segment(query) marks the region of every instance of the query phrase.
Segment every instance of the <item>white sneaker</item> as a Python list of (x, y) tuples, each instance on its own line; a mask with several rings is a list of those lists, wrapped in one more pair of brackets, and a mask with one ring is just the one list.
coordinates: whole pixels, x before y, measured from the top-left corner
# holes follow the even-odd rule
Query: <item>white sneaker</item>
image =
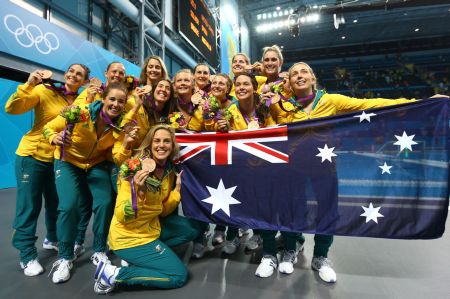
[(52, 250), (58, 251), (58, 242), (53, 242), (49, 241), (46, 237), (43, 242), (43, 246), (42, 244), (43, 249)]
[(238, 230), (238, 237), (240, 238), (250, 233), (250, 229), (240, 228)]
[(27, 276), (36, 276), (44, 272), (44, 270), (42, 266), (37, 259), (34, 259), (25, 264), (22, 262), (20, 262), (20, 268), (24, 270), (24, 274)]
[[(71, 271), (73, 265), (71, 261), (70, 260), (62, 259), (62, 258), (53, 263), (52, 270), (56, 267), (55, 273), (54, 271), (53, 273), (52, 280), (55, 284), (59, 283), (64, 282), (70, 279), (70, 269)], [(51, 272), (52, 271), (50, 271), (49, 276)]]
[(129, 265), (129, 263), (125, 260), (122, 259), (121, 262), (121, 266), (124, 267), (128, 267)]
[(231, 254), (235, 253), (237, 249), (240, 245), (240, 241), (239, 237), (235, 237), (234, 239), (230, 241), (228, 240), (225, 241), (225, 244), (223, 248), (222, 249), (223, 252), (227, 254)]
[(112, 264), (111, 263), (108, 257), (105, 252), (95, 252), (90, 258), (92, 262), (95, 266), (98, 266), (101, 261), (104, 261), (106, 263)]
[(256, 276), (264, 278), (266, 277), (270, 277), (273, 273), (274, 271), (277, 267), (277, 258), (271, 255), (264, 255), (255, 273)]
[(281, 263), (279, 265), (279, 271), (280, 273), (289, 274), (293, 273), (294, 269), (294, 264), (296, 264), (298, 260), (297, 257), (297, 252), (293, 250), (289, 250), (291, 251), (284, 251), (284, 252)]
[(85, 253), (86, 249), (85, 250), (84, 244), (79, 244), (75, 243), (74, 248), (74, 260), (76, 259)]
[(333, 283), (336, 282), (337, 277), (335, 272), (332, 267), (331, 261), (327, 258), (321, 256), (319, 257), (313, 257), (311, 265), (312, 269), (319, 272), (319, 277), (324, 281), (329, 283)]
[(98, 294), (106, 294), (114, 290), (115, 284), (115, 279), (119, 272), (120, 268), (110, 264), (111, 263), (106, 263), (102, 259), (99, 263), (96, 270), (94, 278), (95, 280), (94, 288), (94, 292)]
[(203, 257), (207, 250), (206, 246), (202, 243), (194, 243), (194, 245), (192, 255), (194, 258), (199, 259)]
[(212, 238), (212, 245), (215, 246), (219, 245), (223, 243), (225, 239), (225, 233), (222, 231), (215, 231)]

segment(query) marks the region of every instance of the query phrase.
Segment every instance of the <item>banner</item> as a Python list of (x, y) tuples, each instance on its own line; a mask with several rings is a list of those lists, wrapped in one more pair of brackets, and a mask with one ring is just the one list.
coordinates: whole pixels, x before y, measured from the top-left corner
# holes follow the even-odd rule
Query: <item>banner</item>
[(441, 237), (444, 231), (449, 202), (448, 99), (431, 99), (401, 105), (369, 110), (261, 129), (219, 133), (176, 134), (181, 147), (180, 160), (183, 169), (182, 204), (185, 215), (207, 222), (237, 227), (354, 236), (407, 239), (428, 239)]

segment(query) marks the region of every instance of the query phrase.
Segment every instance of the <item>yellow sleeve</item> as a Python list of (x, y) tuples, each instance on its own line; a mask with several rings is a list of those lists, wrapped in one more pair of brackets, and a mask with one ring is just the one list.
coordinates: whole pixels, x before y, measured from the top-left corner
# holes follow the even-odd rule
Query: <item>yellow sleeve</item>
[(26, 83), (22, 85), (19, 85), (16, 92), (11, 95), (5, 105), (5, 112), (11, 114), (15, 115), (24, 113), (29, 111), (35, 107), (39, 103), (40, 99), (39, 93), (36, 87), (40, 85), (34, 87), (29, 85), (30, 84)]
[(260, 94), (261, 94), (261, 91), (265, 84), (267, 80), (267, 77), (263, 76), (255, 76), (255, 78), (258, 84), (257, 93)]
[(217, 124), (214, 118), (212, 118), (210, 119), (204, 120), (204, 127), (206, 131), (217, 131)]
[(49, 142), (51, 144), (56, 135), (64, 129), (66, 125), (66, 121), (65, 118), (60, 115), (59, 115), (51, 121), (46, 124), (43, 128), (43, 134), (44, 136)]
[[(277, 104), (272, 104), (270, 107), (270, 113), (273, 120), (276, 124), (284, 124), (290, 122), (292, 122), (293, 114), (295, 113), (288, 113), (281, 108), (279, 103), (275, 103)], [(283, 102), (282, 105), (287, 108), (288, 111), (294, 110), (294, 108), (292, 104), (288, 102)]]
[(325, 100), (326, 99), (331, 100), (336, 107), (338, 112), (344, 112), (357, 111), (366, 109), (383, 107), (393, 105), (412, 102), (416, 100), (411, 100), (403, 98), (397, 99), (386, 99), (382, 98), (364, 99), (355, 98), (342, 95), (338, 94), (327, 94), (323, 96)]
[(180, 192), (179, 192), (175, 189), (173, 189), (169, 194), (168, 198), (167, 199), (163, 201), (163, 210), (161, 214), (162, 217), (169, 215), (176, 209), (181, 199), (181, 197)]
[(131, 158), (132, 153), (132, 149), (126, 149), (123, 145), (124, 133), (122, 132), (119, 137), (115, 142), (113, 147), (112, 152), (113, 159), (115, 164), (119, 166), (128, 159)]
[[(132, 206), (132, 195), (131, 182), (128, 180), (122, 178), (118, 178), (118, 193), (114, 210), (114, 214), (119, 223), (125, 223), (135, 219), (135, 213)], [(144, 202), (145, 199), (140, 199), (138, 193), (136, 189), (136, 199), (139, 212), (140, 203)]]
[(88, 104), (87, 99), (87, 88), (80, 93), (73, 103), (73, 105), (77, 105)]
[(201, 106), (198, 106), (194, 111), (194, 112), (187, 126), (187, 129), (199, 132), (204, 130), (203, 110)]

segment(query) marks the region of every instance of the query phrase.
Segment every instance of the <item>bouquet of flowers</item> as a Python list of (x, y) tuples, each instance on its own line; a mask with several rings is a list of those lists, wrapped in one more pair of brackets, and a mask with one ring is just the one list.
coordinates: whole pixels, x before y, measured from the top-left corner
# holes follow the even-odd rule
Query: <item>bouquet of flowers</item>
[(88, 118), (87, 112), (84, 110), (82, 110), (80, 106), (75, 105), (71, 105), (62, 109), (62, 110), (60, 114), (66, 121), (66, 126), (63, 133), (62, 142), (61, 159), (63, 159), (64, 153), (64, 146), (66, 139), (66, 133), (68, 130), (71, 134), (73, 132), (75, 124), (77, 123), (86, 121)]
[(169, 125), (175, 129), (185, 128), (187, 124), (187, 122), (184, 116), (181, 112), (173, 112), (168, 116), (169, 124)]
[(225, 119), (229, 121), (230, 120), (232, 116), (228, 109), (223, 109), (217, 98), (211, 95), (205, 103), (204, 102), (203, 109), (203, 117), (205, 120), (214, 119), (217, 121), (219, 119)]
[(133, 177), (136, 173), (138, 171), (142, 169), (142, 164), (140, 159), (138, 158), (131, 158), (124, 161), (120, 167), (119, 174), (122, 178), (123, 178), (127, 179)]
[(128, 91), (131, 91), (138, 87), (139, 87), (139, 79), (131, 75), (127, 75), (124, 80), (125, 86), (126, 86)]
[(281, 97), (280, 96), (283, 91), (284, 91), (283, 87), (284, 83), (283, 79), (278, 81), (272, 82), (268, 84), (265, 84), (261, 91), (262, 94), (270, 92), (274, 93), (275, 95), (269, 98), (267, 97), (262, 97), (261, 102), (261, 104), (266, 106), (267, 107), (280, 101)]

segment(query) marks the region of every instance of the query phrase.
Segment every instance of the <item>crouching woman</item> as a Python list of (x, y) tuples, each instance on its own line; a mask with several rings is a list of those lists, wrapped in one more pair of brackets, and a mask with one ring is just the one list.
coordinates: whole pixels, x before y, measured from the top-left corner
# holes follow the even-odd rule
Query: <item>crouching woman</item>
[(136, 151), (133, 159), (127, 160), (121, 168), (121, 175), (118, 186), (118, 194), (113, 218), (110, 226), (109, 241), (110, 247), (118, 257), (129, 262), (129, 266), (119, 268), (107, 263), (100, 263), (96, 269), (94, 291), (98, 294), (110, 293), (117, 285), (139, 285), (151, 288), (162, 288), (167, 289), (182, 287), (187, 282), (187, 269), (175, 253), (164, 243), (160, 239), (161, 227), (159, 217), (167, 215), (174, 211), (180, 201), (181, 176), (176, 174), (172, 161), (178, 152), (178, 147), (173, 130), (166, 125), (156, 125), (149, 131), (141, 145)]

